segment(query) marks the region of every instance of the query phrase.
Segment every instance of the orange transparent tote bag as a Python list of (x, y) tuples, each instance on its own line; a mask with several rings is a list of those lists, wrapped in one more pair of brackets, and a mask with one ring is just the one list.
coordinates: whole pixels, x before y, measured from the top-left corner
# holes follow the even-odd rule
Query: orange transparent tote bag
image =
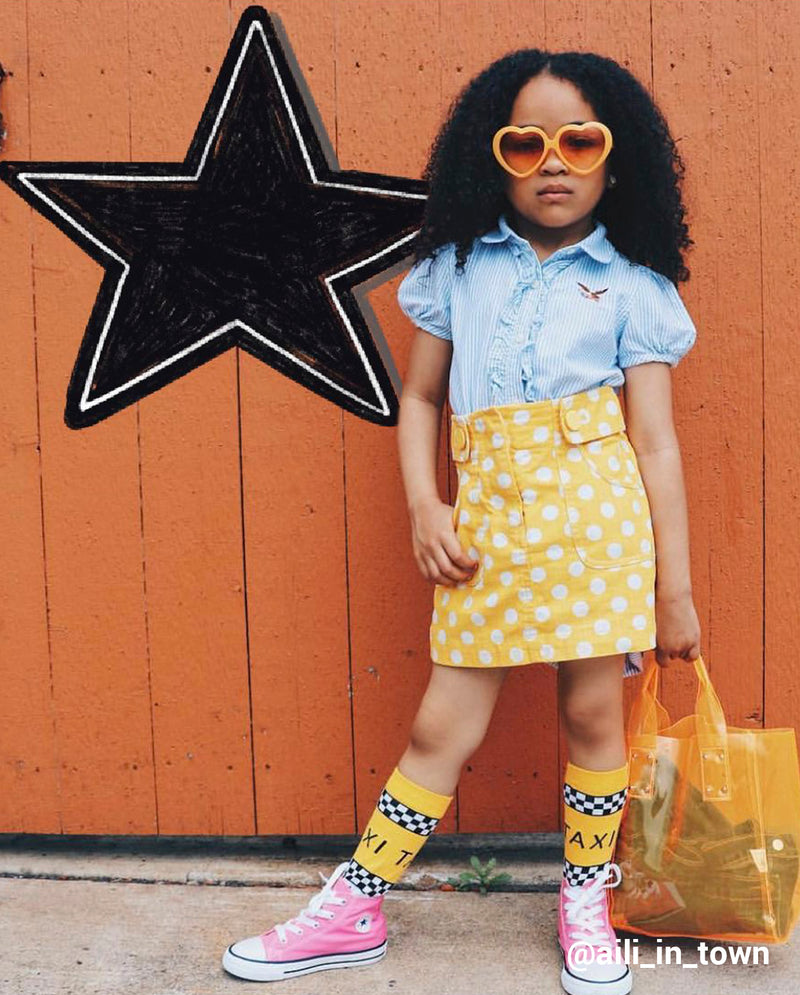
[(729, 727), (701, 656), (693, 662), (699, 682), (695, 713), (674, 723), (657, 699), (659, 667), (655, 662), (644, 676), (641, 693), (633, 704), (627, 727), (630, 784), (614, 857), (622, 872), (621, 883), (609, 893), (613, 926), (652, 937), (679, 936), (756, 943), (781, 943), (787, 941), (800, 912), (798, 849), (800, 841), (800, 776), (794, 728), (745, 729)]

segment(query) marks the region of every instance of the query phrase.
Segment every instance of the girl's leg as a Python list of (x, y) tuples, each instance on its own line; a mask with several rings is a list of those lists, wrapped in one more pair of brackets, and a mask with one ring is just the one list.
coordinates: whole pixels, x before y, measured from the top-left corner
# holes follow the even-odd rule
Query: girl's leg
[(430, 680), (411, 728), (408, 746), (387, 781), (344, 874), (362, 893), (371, 896), (382, 895), (399, 880), (449, 807), (462, 767), (483, 740), (502, 684), (508, 668), (480, 669), (451, 667), (433, 664)]
[(623, 675), (624, 653), (600, 658), (560, 662), (558, 674), (559, 707), (568, 745), (568, 757), (564, 779), (565, 858), (564, 877), (569, 885), (582, 885), (606, 867), (613, 855), (627, 791), (628, 775), (623, 713)]

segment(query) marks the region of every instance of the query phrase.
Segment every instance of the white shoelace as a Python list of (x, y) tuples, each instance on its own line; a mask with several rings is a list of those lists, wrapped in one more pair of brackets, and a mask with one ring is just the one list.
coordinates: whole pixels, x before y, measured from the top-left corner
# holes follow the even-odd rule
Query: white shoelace
[(303, 926), (317, 928), (319, 924), (315, 921), (314, 917), (332, 919), (336, 913), (322, 907), (325, 904), (347, 905), (346, 899), (332, 894), (332, 889), (340, 873), (348, 866), (348, 862), (343, 862), (332, 873), (327, 880), (323, 873), (319, 872), (324, 884), (323, 888), (313, 896), (306, 907), (297, 915), (283, 923), (274, 925), (275, 930), (281, 943), (286, 943), (286, 929), (290, 930), (296, 934), (303, 934)]
[[(565, 909), (565, 917), (570, 927), (570, 933), (576, 941), (606, 946), (611, 942), (606, 925), (606, 902), (605, 889), (618, 885), (622, 878), (620, 867), (611, 861), (603, 870), (598, 872), (589, 885), (575, 886), (566, 885), (564, 889)], [(608, 881), (613, 870), (619, 875), (615, 880)]]

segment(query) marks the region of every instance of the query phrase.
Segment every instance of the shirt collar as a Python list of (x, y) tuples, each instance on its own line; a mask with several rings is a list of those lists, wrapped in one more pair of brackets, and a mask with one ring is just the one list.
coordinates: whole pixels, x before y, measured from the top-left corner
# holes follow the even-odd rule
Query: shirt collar
[[(611, 261), (615, 251), (613, 246), (606, 236), (607, 228), (599, 219), (595, 219), (596, 228), (580, 241), (569, 246), (562, 247), (559, 252), (568, 249), (583, 250), (598, 262), (607, 263)], [(505, 214), (501, 214), (495, 227), (481, 236), (481, 240), (488, 243), (501, 242), (507, 239), (522, 243), (530, 249), (530, 243), (511, 228), (507, 221)]]

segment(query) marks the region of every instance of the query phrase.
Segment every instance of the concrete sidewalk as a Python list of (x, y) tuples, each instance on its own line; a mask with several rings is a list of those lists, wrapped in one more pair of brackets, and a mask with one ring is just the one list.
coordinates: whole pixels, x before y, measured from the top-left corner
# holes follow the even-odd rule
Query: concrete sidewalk
[[(337, 995), (390, 991), (410, 995), (559, 995), (560, 958), (555, 938), (557, 888), (561, 871), (560, 835), (432, 837), (400, 883), (387, 894), (384, 906), (389, 922), (388, 955), (374, 966), (323, 972), (275, 984), (250, 983), (229, 977), (219, 963), (226, 944), (296, 915), (322, 883), (318, 871), (326, 875), (355, 848), (356, 837), (251, 838), (220, 841), (182, 837), (163, 839), (0, 836), (0, 898), (3, 959), (0, 968), (0, 991), (12, 995), (214, 995), (252, 990)], [(635, 993), (656, 995), (699, 991), (740, 995), (796, 993), (800, 988), (799, 940), (767, 949), (767, 965), (701, 965), (697, 941), (632, 937), (641, 963), (632, 965)], [(498, 858), (496, 870), (512, 874), (512, 890), (482, 894), (440, 891), (437, 884), (468, 867), (471, 853)], [(684, 966), (657, 964), (659, 946), (679, 948)], [(727, 945), (719, 944), (720, 956), (730, 953)]]

